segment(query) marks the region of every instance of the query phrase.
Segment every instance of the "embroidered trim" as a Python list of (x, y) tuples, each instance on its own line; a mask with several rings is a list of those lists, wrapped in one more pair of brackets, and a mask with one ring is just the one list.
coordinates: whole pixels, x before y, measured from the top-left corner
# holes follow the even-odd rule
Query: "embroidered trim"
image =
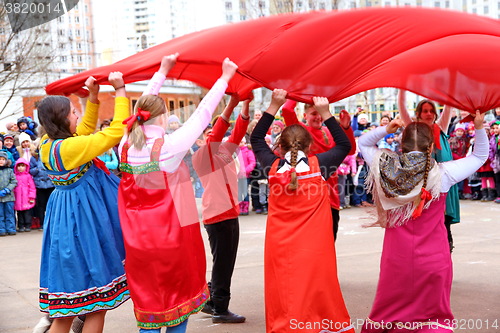
[(79, 167), (74, 169), (67, 173), (61, 175), (59, 174), (55, 174), (49, 170), (47, 172), (49, 177), (55, 186), (65, 186), (70, 185), (82, 178), (85, 173), (89, 170), (92, 165), (92, 162), (89, 162)]
[(205, 285), (202, 291), (198, 295), (182, 304), (168, 310), (160, 312), (148, 312), (135, 308), (134, 309), (138, 327), (149, 329), (159, 328), (167, 326), (175, 326), (183, 322), (191, 315), (199, 312), (208, 300), (210, 295), (207, 284)]
[(453, 332), (453, 328), (447, 325), (441, 324), (437, 321), (417, 322), (405, 322), (407, 323), (399, 322), (386, 322), (388, 323), (374, 321), (367, 317), (366, 321), (378, 328), (383, 329), (405, 329), (414, 331), (415, 330), (419, 330), (426, 326), (430, 326), (442, 328), (447, 329)]
[(49, 160), (49, 164), (52, 170), (60, 172), (61, 171), (65, 171), (64, 167), (62, 163), (62, 159), (60, 153), (60, 148), (63, 141), (63, 139), (60, 139), (53, 141), (50, 147)]
[(125, 172), (131, 174), (146, 174), (151, 172), (160, 171), (160, 168), (157, 162), (151, 161), (152, 162), (145, 163), (137, 166), (133, 166), (127, 163), (120, 163), (120, 171)]
[(80, 315), (93, 312), (112, 309), (117, 307), (130, 298), (125, 274), (116, 278), (106, 286), (98, 287), (94, 287), (83, 291), (71, 293), (56, 292), (50, 293), (47, 288), (40, 288), (39, 297), (39, 303), (41, 311), (48, 312), (51, 318), (56, 318)]

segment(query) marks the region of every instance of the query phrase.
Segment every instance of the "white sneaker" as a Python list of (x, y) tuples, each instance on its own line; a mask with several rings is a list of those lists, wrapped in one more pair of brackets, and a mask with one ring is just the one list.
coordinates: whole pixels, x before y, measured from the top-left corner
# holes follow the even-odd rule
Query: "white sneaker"
[(45, 333), (49, 332), (50, 328), (52, 324), (52, 320), (50, 320), (48, 315), (44, 315), (46, 316), (42, 317), (34, 328), (33, 331), (33, 333)]

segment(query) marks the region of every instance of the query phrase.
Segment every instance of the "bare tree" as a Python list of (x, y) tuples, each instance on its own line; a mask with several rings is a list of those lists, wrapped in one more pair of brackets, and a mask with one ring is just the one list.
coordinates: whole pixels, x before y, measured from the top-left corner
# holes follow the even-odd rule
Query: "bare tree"
[[(42, 88), (50, 81), (48, 77), (52, 72), (54, 60), (59, 56), (56, 46), (57, 42), (50, 28), (50, 23), (41, 25), (15, 33), (11, 28), (6, 10), (0, 1), (0, 119), (10, 116), (19, 112), (22, 107), (19, 103), (13, 103), (13, 100), (17, 97), (29, 95), (30, 91)], [(18, 104), (13, 109), (12, 104)]]

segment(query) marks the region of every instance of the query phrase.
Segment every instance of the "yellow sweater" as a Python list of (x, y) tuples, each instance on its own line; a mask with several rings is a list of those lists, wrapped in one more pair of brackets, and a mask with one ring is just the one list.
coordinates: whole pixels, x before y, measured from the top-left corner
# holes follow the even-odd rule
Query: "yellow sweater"
[[(115, 97), (115, 110), (113, 120), (109, 127), (94, 134), (97, 125), (99, 104), (95, 104), (87, 101), (86, 109), (81, 123), (77, 126), (76, 135), (73, 137), (67, 138), (62, 141), (59, 152), (61, 157), (56, 159), (60, 163), (62, 160), (62, 168), (66, 170), (71, 170), (80, 166), (88, 162), (107, 151), (114, 146), (119, 143), (124, 133), (125, 125), (121, 123), (129, 116), (129, 100), (125, 97)], [(42, 138), (41, 153), (41, 157), (42, 161), (46, 167), (52, 170), (52, 167), (49, 162), (51, 147), (53, 141), (46, 135)]]

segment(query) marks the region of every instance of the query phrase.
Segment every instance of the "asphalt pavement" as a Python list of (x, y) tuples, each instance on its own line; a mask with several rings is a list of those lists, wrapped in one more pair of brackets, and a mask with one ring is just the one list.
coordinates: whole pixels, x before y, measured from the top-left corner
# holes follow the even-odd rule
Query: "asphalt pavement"
[[(451, 302), (458, 328), (454, 332), (500, 332), (500, 204), (461, 200), (462, 222), (452, 226), (456, 247), (453, 253), (454, 277)], [(362, 224), (367, 221), (368, 208), (353, 208), (341, 210), (341, 220), (337, 244), (337, 251), (339, 278), (346, 303), (357, 333), (371, 308), (377, 284), (383, 236), (383, 230), (379, 228), (361, 228)], [(187, 332), (226, 333), (265, 333), (263, 278), (263, 256), (266, 216), (251, 212), (249, 216), (240, 216), (240, 245), (233, 280), (230, 310), (248, 318), (244, 324), (213, 324), (209, 316), (201, 313), (190, 317)], [(41, 315), (38, 309), (38, 285), (42, 232), (35, 230), (29, 232), (0, 238), (0, 332), (31, 332)], [(128, 301), (117, 309), (107, 312), (104, 332), (138, 333), (134, 320), (132, 302)], [(211, 259), (205, 230), (202, 230), (207, 253), (207, 277), (210, 277)]]

